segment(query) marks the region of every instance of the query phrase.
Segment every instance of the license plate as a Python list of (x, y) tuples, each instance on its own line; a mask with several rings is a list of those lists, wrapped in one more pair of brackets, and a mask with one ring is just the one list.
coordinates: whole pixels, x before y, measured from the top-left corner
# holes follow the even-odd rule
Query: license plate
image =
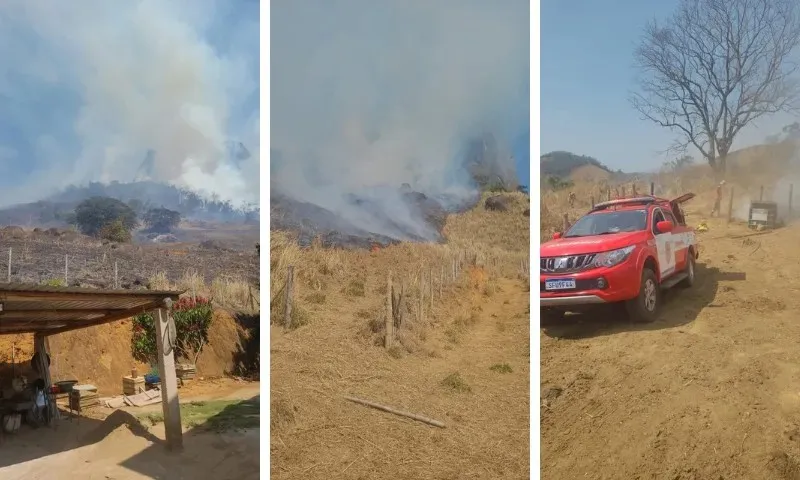
[(551, 291), (554, 290), (561, 290), (574, 289), (576, 288), (576, 284), (574, 279), (558, 279), (554, 280), (545, 280), (545, 290)]

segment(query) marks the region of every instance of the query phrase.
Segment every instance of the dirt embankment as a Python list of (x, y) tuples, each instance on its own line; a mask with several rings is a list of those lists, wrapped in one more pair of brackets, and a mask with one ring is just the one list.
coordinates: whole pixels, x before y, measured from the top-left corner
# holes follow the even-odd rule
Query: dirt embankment
[[(51, 353), (51, 373), (54, 381), (72, 379), (96, 385), (104, 396), (122, 393), (122, 377), (129, 375), (134, 365), (143, 373), (152, 368), (134, 360), (131, 351), (132, 320), (118, 322), (52, 336), (49, 341)], [(197, 362), (197, 376), (216, 377), (238, 372), (248, 334), (232, 314), (222, 309), (217, 309), (209, 333), (209, 342), (204, 349)], [(25, 374), (28, 370), (33, 351), (33, 337), (29, 335), (0, 336), (0, 364), (5, 364), (6, 373), (11, 370), (10, 366), (12, 349), (16, 346), (15, 360), (17, 364), (16, 372)]]
[(700, 234), (700, 259), (697, 269), (697, 284), (690, 290), (669, 291), (661, 318), (652, 325), (632, 325), (614, 313), (582, 317), (541, 329), (541, 478), (556, 478), (793, 479), (800, 478), (800, 350), (797, 346), (800, 330), (795, 313), (800, 307), (800, 267), (797, 262), (800, 225), (758, 235), (741, 225), (707, 218), (708, 203), (688, 205), (688, 221), (692, 226), (707, 220), (710, 231)]

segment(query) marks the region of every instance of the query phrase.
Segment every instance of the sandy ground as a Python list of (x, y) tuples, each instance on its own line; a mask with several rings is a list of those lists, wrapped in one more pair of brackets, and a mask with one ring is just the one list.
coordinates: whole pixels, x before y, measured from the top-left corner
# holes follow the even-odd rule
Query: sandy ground
[[(259, 429), (221, 434), (187, 431), (184, 436), (185, 450), (179, 454), (168, 453), (165, 447), (163, 424), (145, 429), (132, 416), (147, 409), (133, 409), (115, 411), (99, 409), (84, 417), (63, 419), (55, 429), (32, 430), (25, 427), (15, 436), (6, 436), (0, 444), (0, 477), (4, 480), (54, 478), (61, 475), (84, 479), (178, 479), (201, 478), (228, 479), (259, 479)], [(259, 394), (259, 385), (255, 383), (245, 384), (231, 380), (220, 380), (206, 384), (198, 382), (189, 389), (182, 389), (182, 401), (222, 399), (249, 399)]]
[[(529, 294), (519, 280), (498, 279), (498, 290), (489, 297), (467, 286), (453, 296), (452, 303), (440, 306), (441, 324), (432, 328), (426, 343), (418, 352), (394, 358), (382, 348), (357, 339), (365, 321), (352, 315), (361, 305), (342, 303), (307, 326), (286, 334), (274, 326), (271, 339), (271, 479), (471, 479), (529, 479)], [(441, 429), (344, 401), (343, 395), (352, 395), (442, 421), (447, 428)], [(450, 328), (459, 307), (474, 312), (474, 321), (455, 339)], [(464, 383), (444, 385), (442, 380), (457, 372)], [(496, 371), (489, 368), (505, 363), (512, 371)]]
[[(650, 325), (634, 325), (612, 312), (589, 316), (574, 316), (569, 322), (541, 328), (541, 474), (543, 479), (800, 479), (800, 325), (796, 313), (800, 305), (800, 267), (797, 260), (800, 249), (800, 224), (758, 235), (743, 226), (712, 219), (709, 232), (700, 234), (701, 254), (694, 288), (669, 292), (661, 319)], [(703, 219), (700, 212), (688, 210), (690, 225)]]

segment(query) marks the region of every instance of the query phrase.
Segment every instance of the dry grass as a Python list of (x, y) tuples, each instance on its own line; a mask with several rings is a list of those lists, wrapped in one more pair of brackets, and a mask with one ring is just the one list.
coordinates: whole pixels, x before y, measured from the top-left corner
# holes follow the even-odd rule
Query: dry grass
[[(788, 142), (772, 145), (762, 145), (746, 148), (733, 153), (728, 157), (728, 167), (722, 209), (726, 213), (730, 190), (734, 189), (734, 218), (742, 221), (741, 212), (752, 199), (758, 199), (762, 185), (765, 198), (784, 203), (784, 199), (774, 197), (785, 193), (776, 191), (775, 185), (783, 178), (797, 178), (800, 184), (800, 170), (790, 163), (797, 147)], [(590, 210), (592, 199), (596, 202), (607, 200), (609, 187), (613, 198), (624, 190), (627, 195), (631, 195), (634, 184), (638, 193), (648, 194), (650, 190), (649, 181), (619, 182), (599, 181), (578, 181), (572, 187), (557, 191), (541, 191), (540, 241), (544, 242), (552, 238), (552, 234), (563, 229), (565, 213), (571, 223)], [(716, 185), (718, 181), (707, 164), (699, 163), (677, 172), (661, 172), (654, 175), (652, 180), (655, 185), (655, 195), (671, 199), (687, 192), (694, 192), (698, 197), (686, 206), (689, 210), (708, 215), (713, 205)], [(576, 200), (573, 206), (569, 205), (568, 197), (571, 192), (575, 192)]]
[(217, 305), (245, 313), (253, 313), (259, 311), (259, 291), (241, 277), (225, 275), (214, 278), (209, 286), (204, 279), (195, 269), (189, 269), (174, 282), (170, 282), (165, 272), (158, 272), (149, 278), (150, 289), (157, 290), (170, 290), (185, 291), (188, 295), (210, 297)]
[[(406, 297), (408, 322), (401, 342), (407, 351), (416, 351), (426, 324), (435, 319), (437, 299), (463, 282), (478, 282), (487, 297), (497, 292), (496, 278), (527, 278), (529, 267), (529, 218), (522, 214), (530, 206), (528, 197), (519, 193), (509, 193), (509, 209), (504, 212), (487, 211), (483, 205), (487, 193), (475, 208), (467, 212), (449, 216), (444, 229), (446, 243), (434, 244), (402, 243), (376, 251), (322, 248), (317, 241), (308, 248), (300, 248), (292, 235), (286, 232), (274, 231), (270, 236), (271, 318), (283, 318), (286, 279), (289, 265), (294, 267), (293, 310), (305, 311), (313, 316), (315, 312), (358, 299), (363, 299), (371, 305), (364, 319), (365, 331), (377, 338), (383, 335), (382, 319), (387, 291), (387, 274), (391, 271), (396, 291), (402, 288)], [(423, 316), (419, 315), (419, 298), (423, 297)], [(489, 278), (472, 278), (479, 271)], [(461, 275), (468, 267), (474, 267), (467, 276)], [(454, 264), (458, 275), (453, 279)]]

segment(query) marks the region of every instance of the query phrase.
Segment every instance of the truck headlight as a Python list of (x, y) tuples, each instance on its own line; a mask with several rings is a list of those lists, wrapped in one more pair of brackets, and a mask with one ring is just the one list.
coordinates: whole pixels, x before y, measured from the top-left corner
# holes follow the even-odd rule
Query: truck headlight
[(612, 267), (621, 263), (628, 258), (635, 248), (635, 246), (629, 246), (623, 248), (598, 254), (594, 262), (596, 267)]

